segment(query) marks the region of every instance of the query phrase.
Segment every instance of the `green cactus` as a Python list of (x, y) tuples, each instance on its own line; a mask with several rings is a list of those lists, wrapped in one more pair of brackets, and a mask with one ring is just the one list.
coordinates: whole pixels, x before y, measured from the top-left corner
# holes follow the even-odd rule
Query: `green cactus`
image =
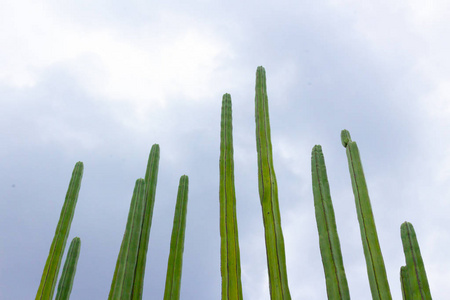
[(322, 259), (326, 280), (327, 291), (328, 299), (350, 299), (350, 295), (344, 268), (339, 239), (336, 225), (334, 212), (327, 175), (324, 157), (320, 145), (315, 145), (312, 150), (311, 166), (312, 172), (312, 179), (316, 220), (319, 234), (319, 240)]
[(401, 283), (402, 299), (405, 300), (412, 300), (411, 293), (412, 295), (410, 282), (409, 278), (407, 268), (406, 266), (402, 266), (400, 269), (400, 279)]
[(145, 197), (145, 181), (141, 178), (136, 181), (132, 199), (125, 231), (117, 261), (113, 279), (108, 299), (111, 300), (123, 300), (136, 299), (133, 294), (133, 289), (135, 282), (136, 267), (138, 259), (138, 253), (144, 215)]
[(353, 190), (355, 198), (357, 212), (363, 246), (372, 296), (374, 300), (383, 300), (392, 299), (388, 282), (383, 258), (377, 235), (374, 218), (372, 210), (362, 165), (358, 148), (356, 142), (351, 140), (350, 134), (346, 129), (341, 132), (342, 144), (346, 149)]
[(61, 211), (60, 218), (55, 233), (50, 249), (36, 297), (36, 300), (43, 300), (52, 299), (54, 292), (60, 267), (70, 229), (71, 223), (73, 218), (81, 183), (83, 172), (83, 162), (77, 162), (74, 168), (65, 199), (65, 201)]
[(221, 265), (222, 287), (222, 299), (229, 299), (238, 300), (243, 298), (242, 291), (239, 244), (238, 239), (238, 232), (236, 210), (236, 199), (234, 181), (233, 137), (232, 136), (232, 111), (231, 96), (228, 94), (224, 94), (222, 102), (221, 131), (220, 158), (220, 190), (219, 194), (220, 202), (220, 225), (221, 247)]
[(76, 270), (78, 259), (79, 258), (81, 242), (79, 237), (75, 237), (70, 244), (65, 263), (63, 269), (61, 277), (59, 281), (57, 292), (55, 300), (69, 300), (72, 288)]
[(172, 234), (171, 238), (169, 259), (168, 260), (168, 266), (166, 278), (166, 282), (164, 296), (164, 300), (178, 300), (180, 297), (180, 291), (182, 271), (182, 267), (185, 235), (186, 219), (188, 196), (188, 187), (189, 183), (188, 176), (184, 175), (180, 178), (174, 217)]
[(404, 222), (401, 226), (401, 235), (404, 252), (406, 260), (407, 278), (408, 276), (411, 289), (411, 300), (430, 300), (432, 299), (422, 257), (414, 228), (410, 222)]
[(265, 69), (261, 66), (257, 68), (256, 77), (255, 115), (256, 127), (256, 139), (258, 158), (258, 177), (260, 200), (262, 208), (266, 247), (267, 258), (269, 277), (269, 284), (271, 299), (282, 300), (291, 299), (288, 283), (286, 264), (284, 241), (281, 225), (281, 220), (278, 199), (277, 183), (273, 165), (272, 148), (270, 133), (270, 128)]

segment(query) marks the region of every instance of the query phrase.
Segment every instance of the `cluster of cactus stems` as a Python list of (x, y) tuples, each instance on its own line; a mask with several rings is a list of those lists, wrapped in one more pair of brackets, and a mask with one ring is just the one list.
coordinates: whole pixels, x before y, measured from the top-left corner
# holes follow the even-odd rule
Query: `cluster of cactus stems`
[[(274, 300), (286, 300), (291, 299), (288, 283), (284, 240), (282, 230), (277, 185), (273, 162), (265, 68), (259, 66), (256, 71), (255, 108), (256, 138), (259, 194), (263, 218), (270, 297)], [(118, 256), (108, 300), (142, 300), (146, 261), (156, 190), (160, 152), (159, 145), (155, 144), (151, 149), (144, 179), (137, 179), (132, 197), (125, 231)], [(231, 300), (243, 300), (236, 206), (236, 198), (234, 172), (232, 111), (231, 96), (224, 93), (222, 100), (219, 170), (220, 236), (221, 259), (222, 299)], [(311, 161), (312, 187), (316, 220), (328, 299), (347, 300), (350, 296), (343, 260), (322, 147), (317, 145), (312, 148)], [(346, 129), (341, 134), (342, 143), (346, 151), (371, 292), (373, 300), (392, 300), (372, 210), (358, 147)], [(52, 300), (53, 295), (79, 192), (83, 171), (83, 164), (79, 161), (75, 166), (36, 297), (36, 300)], [(180, 178), (175, 209), (164, 295), (164, 300), (176, 300), (180, 298), (180, 292), (189, 184), (188, 176), (184, 175)], [(432, 300), (421, 254), (413, 226), (406, 222), (401, 225), (401, 236), (407, 265), (400, 268), (400, 280), (403, 300)], [(56, 300), (69, 299), (72, 288), (81, 245), (80, 238), (76, 237), (71, 242), (56, 294)]]

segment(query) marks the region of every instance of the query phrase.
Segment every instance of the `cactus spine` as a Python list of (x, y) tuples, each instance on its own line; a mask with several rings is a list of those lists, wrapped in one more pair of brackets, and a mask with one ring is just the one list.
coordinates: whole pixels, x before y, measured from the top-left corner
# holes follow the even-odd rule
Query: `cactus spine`
[(277, 183), (273, 165), (272, 148), (270, 132), (270, 128), (265, 69), (261, 66), (257, 68), (256, 77), (255, 115), (256, 127), (256, 139), (258, 158), (258, 177), (260, 200), (262, 208), (265, 237), (271, 299), (282, 300), (291, 299), (288, 283), (284, 243), (281, 225), (281, 220), (278, 199)]
[(404, 252), (406, 260), (407, 277), (409, 281), (411, 288), (411, 300), (430, 300), (432, 299), (423, 261), (420, 250), (415, 231), (411, 223), (405, 221), (401, 226), (401, 235)]
[(402, 299), (405, 300), (411, 300), (412, 298), (411, 293), (412, 295), (410, 282), (409, 280), (407, 268), (406, 266), (402, 266), (400, 269), (400, 279), (401, 283)]
[(342, 143), (346, 150), (354, 195), (355, 199), (358, 218), (365, 257), (372, 296), (374, 300), (383, 300), (392, 299), (388, 282), (383, 258), (377, 235), (374, 218), (372, 210), (367, 187), (359, 152), (356, 142), (351, 140), (350, 133), (346, 130), (342, 130), (341, 135)]
[(238, 232), (236, 210), (236, 199), (234, 181), (234, 168), (233, 149), (232, 126), (232, 109), (231, 96), (225, 93), (222, 100), (221, 129), (220, 160), (220, 190), (219, 194), (220, 202), (220, 225), (221, 247), (221, 265), (222, 287), (222, 299), (229, 299), (238, 300), (243, 298), (242, 293), (239, 244), (238, 239)]
[(180, 296), (180, 290), (182, 271), (182, 267), (185, 235), (186, 219), (188, 196), (188, 185), (189, 183), (188, 176), (182, 175), (180, 179), (178, 190), (177, 199), (174, 217), (172, 235), (171, 237), (170, 250), (166, 280), (164, 300), (178, 300)]
[(70, 244), (66, 260), (63, 269), (61, 277), (59, 281), (57, 292), (55, 300), (69, 300), (72, 288), (76, 270), (78, 259), (79, 258), (81, 242), (79, 237), (75, 237)]
[(335, 219), (334, 211), (331, 198), (324, 157), (320, 145), (313, 146), (311, 163), (312, 173), (312, 178), (314, 201), (316, 219), (319, 235), (319, 240), (322, 259), (326, 280), (327, 291), (328, 299), (350, 299), (349, 291), (343, 263), (339, 239)]
[(71, 223), (73, 218), (81, 183), (83, 172), (83, 162), (77, 162), (74, 168), (65, 199), (65, 201), (61, 211), (60, 218), (55, 233), (44, 269), (39, 288), (36, 296), (36, 300), (45, 300), (53, 298), (54, 291), (56, 284), (60, 266), (70, 229)]
[(108, 299), (111, 300), (121, 300), (134, 299), (133, 290), (135, 279), (136, 268), (138, 257), (139, 244), (142, 228), (142, 224), (144, 216), (145, 188), (145, 182), (142, 178), (137, 180), (135, 186), (129, 212), (126, 228), (117, 261), (110, 293)]

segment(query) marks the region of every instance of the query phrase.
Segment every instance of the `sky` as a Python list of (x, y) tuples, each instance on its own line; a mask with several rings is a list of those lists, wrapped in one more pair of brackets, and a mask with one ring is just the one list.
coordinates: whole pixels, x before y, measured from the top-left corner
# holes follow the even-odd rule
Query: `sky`
[(107, 299), (128, 213), (135, 180), (144, 176), (150, 149), (155, 142), (161, 146), (161, 156), (145, 278), (143, 299), (163, 299), (171, 230), (179, 177), (189, 175), (189, 196), (180, 299), (220, 299), (219, 164), (221, 95), (232, 94), (235, 179), (243, 293), (246, 300), (269, 299), (264, 234), (258, 189), (254, 105), (256, 68), (263, 65), (266, 69), (274, 163), (277, 179), (290, 291), (293, 299), (326, 300), (325, 278), (322, 267), (311, 185), (311, 147), (322, 144), (350, 294), (353, 299), (371, 299), (369, 286), (346, 155), (340, 141), (340, 131), (347, 128), (359, 147), (393, 299), (401, 299), (399, 268), (405, 264), (399, 226), (406, 220), (415, 226), (433, 298), (444, 299), (450, 292), (449, 224), (450, 198), (450, 76), (449, 1), (387, 1), (365, 2), (349, 0), (307, 1), (173, 1), (85, 1), (45, 1), (3, 0), (0, 12), (0, 241), (0, 299), (32, 299), (36, 294), (74, 165), (78, 161), (84, 162), (84, 174), (68, 241), (77, 236), (81, 238), (81, 251), (71, 299)]

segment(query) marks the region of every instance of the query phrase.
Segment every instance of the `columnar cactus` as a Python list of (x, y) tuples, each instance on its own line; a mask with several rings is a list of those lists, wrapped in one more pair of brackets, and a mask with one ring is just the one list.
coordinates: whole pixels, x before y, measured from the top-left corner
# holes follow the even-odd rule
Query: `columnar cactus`
[(182, 175), (180, 179), (177, 196), (176, 206), (175, 210), (171, 240), (170, 245), (170, 252), (168, 262), (168, 266), (166, 278), (166, 283), (165, 287), (164, 300), (178, 300), (180, 297), (180, 292), (182, 269), (184, 246), (186, 219), (188, 196), (188, 176)]
[(430, 300), (432, 299), (422, 257), (414, 228), (410, 222), (404, 222), (401, 226), (401, 235), (404, 252), (406, 260), (406, 264), (407, 276), (409, 280), (411, 296), (410, 300)]
[(36, 300), (43, 300), (52, 299), (54, 292), (61, 263), (74, 214), (80, 188), (83, 172), (83, 162), (79, 162), (75, 165), (69, 185), (69, 186), (61, 212), (59, 221), (55, 233), (50, 249), (36, 297)]
[(220, 225), (221, 247), (221, 265), (222, 287), (222, 299), (230, 299), (237, 300), (242, 299), (242, 291), (240, 261), (240, 255), (238, 237), (238, 232), (236, 210), (236, 199), (234, 181), (234, 168), (233, 149), (232, 126), (232, 111), (231, 96), (228, 94), (224, 94), (222, 102), (221, 129), (220, 158), (220, 190), (219, 194), (220, 202)]
[(265, 231), (265, 237), (271, 299), (282, 300), (291, 299), (288, 283), (286, 264), (284, 241), (281, 225), (281, 220), (278, 199), (277, 183), (273, 163), (268, 104), (265, 69), (258, 66), (256, 74), (255, 119), (256, 123), (256, 139), (258, 158), (258, 177), (260, 201), (262, 206), (263, 220)]
[(72, 289), (74, 279), (78, 260), (80, 252), (81, 241), (79, 237), (75, 237), (70, 244), (65, 263), (63, 269), (61, 277), (59, 281), (57, 292), (55, 300), (69, 300)]
[(350, 295), (344, 268), (339, 239), (336, 224), (334, 212), (327, 175), (324, 157), (320, 145), (313, 146), (311, 162), (313, 191), (316, 220), (319, 234), (319, 238), (320, 248), (325, 275), (328, 299), (334, 299), (338, 300), (343, 299), (347, 300), (350, 299)]
[(402, 266), (400, 269), (400, 278), (402, 295), (402, 299), (405, 300), (411, 300), (412, 298), (412, 294), (410, 282), (408, 274), (407, 267), (406, 266)]
[(145, 195), (145, 182), (142, 178), (137, 180), (135, 186), (129, 212), (126, 228), (117, 261), (112, 283), (108, 299), (111, 300), (124, 300), (139, 299), (138, 296), (133, 294), (135, 282), (136, 267), (138, 260), (139, 243), (141, 237), (142, 225), (144, 217)]
[(342, 130), (341, 135), (342, 143), (346, 150), (354, 195), (355, 199), (358, 218), (365, 257), (372, 296), (374, 300), (388, 300), (392, 299), (386, 273), (384, 262), (379, 243), (367, 187), (364, 174), (359, 152), (356, 142), (352, 141), (348, 130)]

